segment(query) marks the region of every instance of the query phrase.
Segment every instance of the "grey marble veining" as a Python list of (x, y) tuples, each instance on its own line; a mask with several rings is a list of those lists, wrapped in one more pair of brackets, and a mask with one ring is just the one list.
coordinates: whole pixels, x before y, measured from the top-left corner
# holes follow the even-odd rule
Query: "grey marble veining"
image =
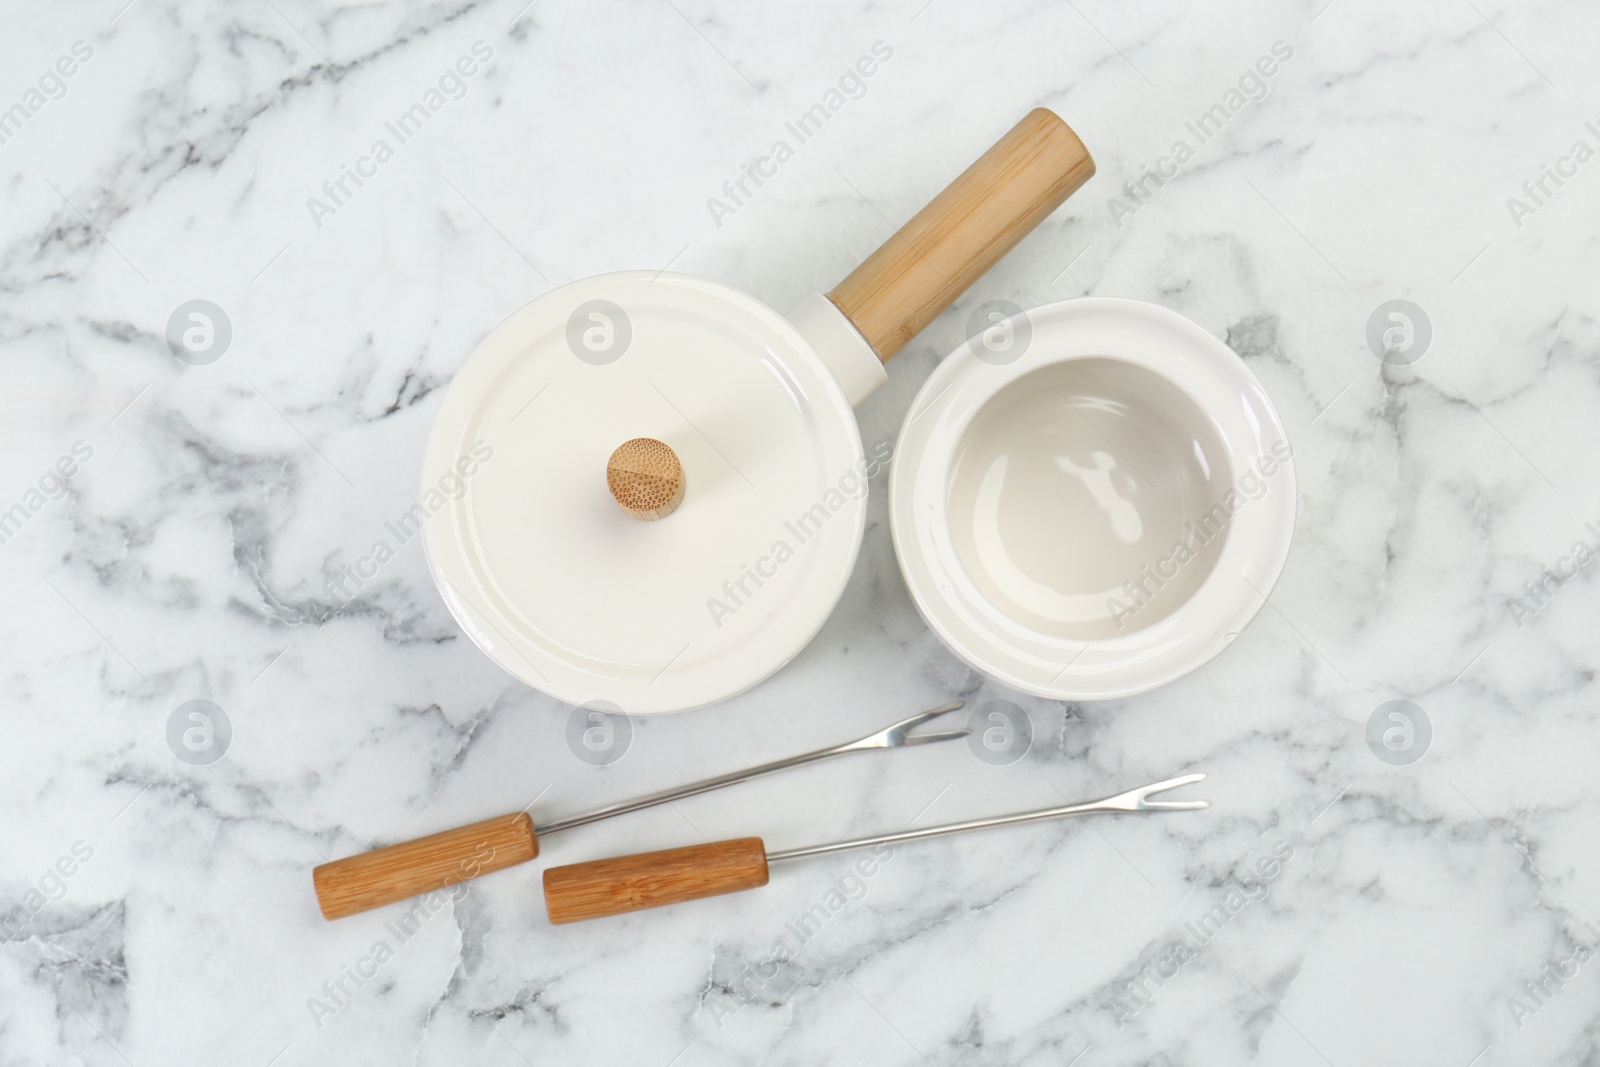
[[(1577, 1), (1118, 5), (1101, 1), (743, 6), (723, 3), (105, 3), (16, 6), (0, 44), (0, 714), (0, 1063), (535, 1063), (724, 1064), (1582, 1064), (1600, 1061), (1600, 846), (1595, 845), (1600, 516), (1597, 11)], [(979, 303), (1122, 294), (1170, 306), (1229, 343), (1267, 387), (1291, 432), (1300, 494), (1296, 546), (1268, 607), (1219, 659), (1179, 683), (1131, 700), (1068, 706), (1010, 692), (961, 665), (920, 622), (895, 565), (878, 478), (853, 586), (810, 648), (766, 684), (720, 707), (638, 722), (626, 757), (595, 768), (567, 747), (568, 709), (508, 678), (462, 636), (430, 582), (419, 543), (387, 531), (415, 500), (422, 445), (445, 384), (488, 328), (548, 287), (604, 270), (669, 266), (738, 286), (781, 309), (834, 282), (1027, 109), (1043, 103), (1064, 115), (1097, 156), (1099, 175), (892, 362), (889, 384), (859, 409), (864, 442), (891, 439), (913, 395)], [(548, 926), (535, 864), (491, 876), (408, 927), (396, 907), (329, 924), (318, 915), (308, 873), (321, 860), (526, 806), (547, 818), (850, 737), (948, 699), (1013, 701), (1033, 725), (1026, 757), (993, 767), (958, 743), (836, 762), (552, 838), (550, 863), (755, 832), (776, 848), (1089, 798), (1193, 769), (1208, 772), (1203, 815), (1085, 820), (903, 847), (863, 876), (846, 855), (778, 868), (763, 891), (592, 924)], [(1420, 360), (1387, 365), (1368, 348), (1368, 319), (1393, 299), (1423, 308), (1432, 338)], [(1423, 759), (1391, 765), (1368, 746), (1368, 721), (1390, 700), (1411, 700), (1432, 726)], [(222, 308), (232, 332), (221, 358), (185, 363), (168, 346), (169, 318), (192, 299)], [(176, 759), (168, 720), (195, 699), (224, 709), (232, 737), (210, 765)], [(803, 143), (786, 129), (878, 44), (892, 55)], [(726, 189), (785, 137), (794, 151), (734, 204)], [(396, 551), (352, 592), (335, 579), (385, 537)]]

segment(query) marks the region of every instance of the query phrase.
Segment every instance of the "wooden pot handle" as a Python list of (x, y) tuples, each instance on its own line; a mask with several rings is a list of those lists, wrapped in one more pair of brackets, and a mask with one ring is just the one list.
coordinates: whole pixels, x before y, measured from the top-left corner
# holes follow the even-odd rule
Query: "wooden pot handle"
[(313, 872), (314, 887), (323, 915), (330, 921), (418, 895), (450, 887), (470, 879), (533, 859), (539, 852), (533, 821), (527, 813), (521, 811), (319, 865)]
[(750, 837), (549, 868), (543, 874), (547, 911), (552, 924), (570, 923), (761, 887), (769, 882), (765, 846), (760, 838)]
[(885, 362), (1096, 172), (1094, 161), (1074, 131), (1049, 109), (1035, 108), (826, 296), (852, 323)]

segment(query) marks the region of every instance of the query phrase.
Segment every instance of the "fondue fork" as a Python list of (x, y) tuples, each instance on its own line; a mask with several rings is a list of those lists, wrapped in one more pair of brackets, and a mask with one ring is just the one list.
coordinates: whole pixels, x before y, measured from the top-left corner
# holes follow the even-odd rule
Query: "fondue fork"
[(900, 748), (956, 739), (971, 733), (966, 729), (912, 735), (915, 727), (965, 706), (959, 700), (913, 715), (856, 740), (718, 776), (542, 825), (537, 834), (531, 816), (524, 810), (319, 865), (313, 871), (314, 886), (323, 915), (332, 921), (532, 860), (539, 854), (539, 834), (548, 835), (849, 753)]
[(549, 868), (543, 874), (547, 912), (552, 923), (565, 924), (756, 888), (768, 883), (769, 865), (850, 850), (897, 844), (976, 830), (1092, 814), (1201, 810), (1210, 806), (1204, 801), (1152, 801), (1150, 796), (1205, 779), (1205, 774), (1195, 773), (1143, 786), (1101, 800), (768, 853), (760, 837), (741, 838)]

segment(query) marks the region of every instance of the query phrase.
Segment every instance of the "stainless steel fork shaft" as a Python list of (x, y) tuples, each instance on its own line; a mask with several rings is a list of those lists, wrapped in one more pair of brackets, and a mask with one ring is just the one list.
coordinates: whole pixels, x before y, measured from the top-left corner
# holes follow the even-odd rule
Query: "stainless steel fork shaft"
[(945, 836), (964, 832), (1089, 814), (1197, 810), (1209, 806), (1204, 801), (1170, 802), (1152, 802), (1147, 799), (1151, 794), (1203, 779), (1203, 773), (1168, 780), (1099, 800), (963, 822), (766, 853), (769, 864), (851, 850)]
[(934, 708), (860, 739), (699, 781), (544, 824), (538, 830), (543, 836), (624, 814), (671, 802), (851, 752), (903, 746), (907, 741), (903, 730), (962, 707), (964, 703), (957, 701)]

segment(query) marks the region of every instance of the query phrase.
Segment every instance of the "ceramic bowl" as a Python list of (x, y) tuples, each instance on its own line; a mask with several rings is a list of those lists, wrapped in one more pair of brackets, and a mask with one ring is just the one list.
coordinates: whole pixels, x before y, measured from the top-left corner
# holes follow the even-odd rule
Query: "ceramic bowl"
[(937, 367), (911, 406), (899, 438), (889, 487), (892, 539), (911, 595), (930, 627), (968, 664), (1018, 689), (1054, 699), (1110, 699), (1144, 692), (1189, 673), (1219, 654), (1259, 611), (1284, 566), (1293, 532), (1296, 493), (1291, 444), (1265, 391), (1236, 354), (1196, 325), (1166, 309), (1129, 299), (1087, 298), (1046, 305), (1000, 321), (971, 339)]

